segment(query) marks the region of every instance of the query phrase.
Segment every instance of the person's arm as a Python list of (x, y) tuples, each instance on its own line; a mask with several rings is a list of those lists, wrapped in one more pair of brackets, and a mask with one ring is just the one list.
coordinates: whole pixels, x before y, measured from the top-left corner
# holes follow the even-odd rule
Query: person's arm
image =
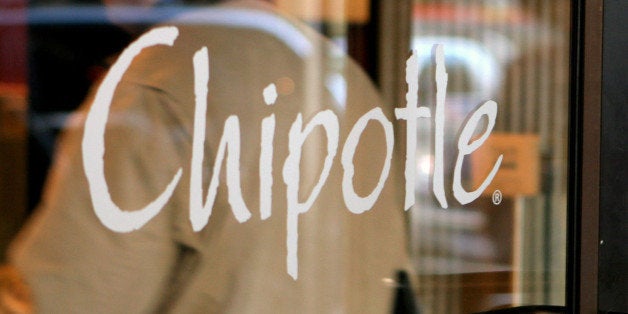
[(12, 265), (4, 265), (0, 267), (0, 313), (6, 313), (25, 314), (32, 313), (32, 301), (30, 291), (17, 270)]
[[(10, 253), (12, 262), (24, 276), (31, 289), (36, 310), (43, 313), (142, 313), (152, 311), (159, 303), (176, 259), (177, 246), (171, 236), (172, 231), (171, 218), (173, 210), (185, 210), (177, 207), (182, 191), (175, 188), (175, 194), (158, 215), (140, 229), (129, 233), (117, 233), (105, 227), (95, 215), (82, 162), (81, 146), (84, 119), (73, 119), (61, 143), (42, 203), (14, 244)], [(188, 145), (185, 132), (169, 114), (170, 99), (160, 91), (132, 84), (125, 83), (118, 86), (105, 131), (105, 176), (113, 201), (123, 210), (136, 210), (145, 206), (161, 193), (181, 164), (183, 146)]]

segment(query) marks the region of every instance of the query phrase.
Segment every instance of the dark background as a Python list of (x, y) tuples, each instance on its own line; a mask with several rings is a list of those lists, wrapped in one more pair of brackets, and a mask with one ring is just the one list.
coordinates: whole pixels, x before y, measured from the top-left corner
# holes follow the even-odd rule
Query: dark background
[(628, 26), (625, 22), (628, 18), (628, 0), (606, 0), (604, 5), (603, 54), (602, 101), (601, 168), (600, 197), (600, 235), (599, 258), (599, 309), (601, 313), (614, 312), (628, 312), (628, 161), (628, 72)]
[[(82, 103), (90, 88), (106, 71), (110, 61), (131, 41), (132, 36), (106, 18), (104, 7), (97, 1), (82, 1), (82, 5), (94, 5), (93, 14), (88, 18), (79, 19), (80, 15), (65, 17), (42, 17), (30, 10), (28, 14), (28, 76), (29, 96), (28, 123), (29, 127), (28, 140), (28, 212), (33, 211), (40, 199), (44, 182), (53, 157), (58, 133), (63, 127), (68, 114)], [(49, 4), (49, 0), (30, 1), (30, 9)]]

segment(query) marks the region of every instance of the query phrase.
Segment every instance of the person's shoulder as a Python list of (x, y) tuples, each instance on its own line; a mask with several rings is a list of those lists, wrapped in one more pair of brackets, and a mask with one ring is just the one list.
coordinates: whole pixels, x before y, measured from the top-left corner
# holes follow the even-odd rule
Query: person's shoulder
[(312, 53), (315, 46), (324, 42), (323, 37), (299, 21), (268, 6), (257, 3), (261, 1), (230, 1), (225, 5), (201, 7), (183, 12), (168, 23), (179, 28), (183, 37), (187, 34), (191, 34), (194, 40), (212, 41), (214, 39), (226, 38), (233, 43), (241, 39), (248, 40), (251, 35), (258, 37), (251, 45), (262, 45), (273, 39), (285, 46), (300, 57), (305, 57)]

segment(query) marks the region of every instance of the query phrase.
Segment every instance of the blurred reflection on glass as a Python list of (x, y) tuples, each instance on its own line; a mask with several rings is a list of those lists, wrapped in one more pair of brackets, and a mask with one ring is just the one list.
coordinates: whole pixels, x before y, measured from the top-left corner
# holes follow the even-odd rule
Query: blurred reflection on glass
[(445, 186), (450, 186), (457, 152), (458, 128), (469, 112), (489, 98), (498, 102), (497, 124), (488, 142), (470, 157), (463, 170), (463, 180), (468, 189), (477, 187), (489, 171), (496, 154), (504, 153), (504, 160), (497, 175), (479, 200), (467, 205), (442, 209), (431, 195), (430, 173), (432, 169), (431, 123), (422, 123), (418, 134), (417, 167), (417, 204), (411, 212), (411, 242), (413, 263), (418, 273), (418, 298), (424, 313), (466, 313), (500, 307), (533, 304), (551, 304), (564, 305), (566, 250), (566, 218), (567, 116), (570, 1), (509, 0), (478, 1), (414, 0), (412, 48), (418, 50), (420, 63), (420, 105), (432, 106), (435, 98), (431, 48), (435, 43), (443, 44), (449, 80), (446, 103), (445, 152)]
[[(26, 43), (27, 33), (25, 24), (26, 18), (26, 1), (2, 1), (0, 5), (0, 218), (0, 260), (5, 261), (5, 251), (11, 239), (19, 229), (25, 215), (27, 182), (25, 170), (26, 166), (27, 106), (28, 89), (26, 87), (26, 53), (27, 47)], [(12, 14), (3, 14), (8, 10)]]
[[(12, 249), (12, 259), (31, 287), (36, 309), (47, 314), (72, 310), (79, 312), (268, 313), (386, 313), (392, 306), (394, 272), (407, 265), (406, 246), (398, 158), (392, 158), (391, 170), (373, 208), (359, 216), (348, 211), (343, 200), (343, 176), (346, 172), (340, 161), (346, 140), (358, 119), (371, 110), (384, 105), (366, 74), (337, 47), (300, 23), (277, 13), (270, 5), (259, 1), (231, 1), (214, 7), (198, 7), (178, 11), (167, 25), (176, 25), (179, 33), (172, 47), (160, 45), (143, 49), (134, 59), (117, 86), (107, 118), (105, 134), (104, 174), (113, 202), (123, 210), (138, 210), (158, 197), (180, 168), (183, 173), (164, 209), (138, 230), (119, 234), (106, 228), (94, 212), (81, 151), (85, 120), (95, 95), (69, 120), (43, 200)], [(348, 181), (360, 198), (375, 192), (388, 151), (381, 123), (368, 122), (352, 159), (356, 174)], [(192, 231), (189, 199), (206, 201), (213, 179), (220, 179), (212, 212), (207, 225), (199, 232)], [(335, 141), (329, 130), (317, 125), (307, 137), (308, 123), (327, 112), (325, 125), (337, 116), (339, 137), (338, 148), (330, 148)], [(303, 204), (313, 195), (310, 211), (297, 215), (297, 222), (287, 219), (287, 198)], [(207, 134), (200, 150), (205, 154), (198, 172), (191, 164), (194, 141), (203, 129)], [(208, 64), (208, 91), (205, 97), (201, 72), (193, 62), (194, 57)], [(252, 216), (240, 224), (232, 210), (244, 204)], [(205, 123), (198, 123), (196, 110), (205, 99), (208, 103)], [(202, 191), (195, 191), (191, 177), (200, 174)], [(261, 157), (265, 146), (273, 148), (268, 162)], [(285, 167), (288, 156), (296, 157), (296, 168)], [(334, 160), (325, 181), (326, 160)], [(291, 252), (296, 255), (298, 270), (290, 263)], [(241, 181), (242, 200), (237, 196), (237, 180)], [(386, 120), (395, 121), (386, 109)], [(320, 195), (312, 194), (320, 186)], [(87, 136), (87, 147), (93, 144)]]

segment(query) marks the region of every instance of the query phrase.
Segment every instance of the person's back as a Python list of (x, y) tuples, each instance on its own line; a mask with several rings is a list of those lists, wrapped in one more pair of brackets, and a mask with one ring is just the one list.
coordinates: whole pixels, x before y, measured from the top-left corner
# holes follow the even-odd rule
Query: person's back
[[(269, 313), (382, 313), (391, 308), (393, 289), (388, 280), (406, 261), (399, 144), (391, 161), (389, 124), (372, 122), (385, 115), (378, 108), (383, 106), (372, 84), (358, 66), (315, 33), (279, 16), (267, 7), (244, 3), (205, 9), (183, 15), (169, 25), (178, 32), (172, 46), (158, 45), (142, 48), (116, 86), (105, 128), (104, 174), (113, 202), (123, 210), (138, 210), (157, 198), (172, 181), (175, 189), (160, 212), (137, 230), (122, 233), (114, 232), (93, 209), (94, 195), (89, 163), (83, 157), (90, 153), (91, 137), (83, 135), (84, 118), (66, 134), (42, 206), (14, 246), (12, 258), (32, 288), (37, 308), (43, 312), (77, 312)], [(358, 121), (369, 111), (372, 119), (361, 133)], [(373, 206), (356, 204), (372, 195)], [(210, 200), (211, 216), (201, 208)], [(93, 108), (85, 107), (81, 119)], [(387, 121), (394, 121), (389, 109)], [(172, 180), (180, 170), (181, 178)]]

